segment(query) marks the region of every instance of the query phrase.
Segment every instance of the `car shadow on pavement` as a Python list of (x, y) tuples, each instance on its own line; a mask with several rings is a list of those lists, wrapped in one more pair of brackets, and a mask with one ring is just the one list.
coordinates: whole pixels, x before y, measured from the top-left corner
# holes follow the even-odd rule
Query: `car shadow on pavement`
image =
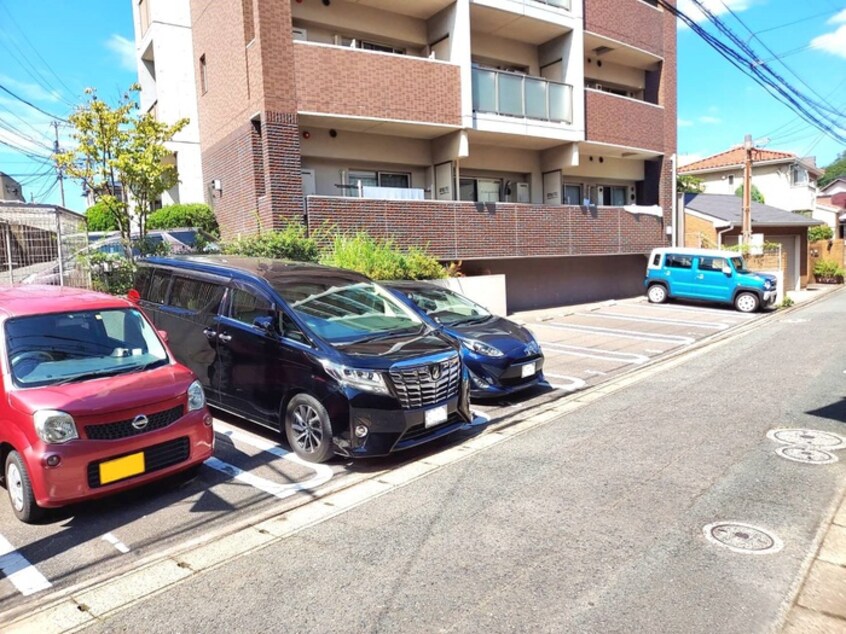
[(829, 404), (816, 409), (807, 411), (806, 413), (813, 416), (832, 420), (843, 423), (846, 423), (846, 397), (841, 397), (840, 399)]

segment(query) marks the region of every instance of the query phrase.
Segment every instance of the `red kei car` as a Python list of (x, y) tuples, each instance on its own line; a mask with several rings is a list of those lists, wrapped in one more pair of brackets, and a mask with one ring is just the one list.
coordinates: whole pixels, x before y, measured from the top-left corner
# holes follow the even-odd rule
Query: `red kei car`
[(161, 336), (137, 307), (125, 300), (86, 290), (46, 286), (23, 286), (0, 289), (0, 368), (2, 372), (2, 393), (0, 397), (0, 460), (4, 466), (5, 483), (15, 515), (24, 522), (37, 521), (45, 509), (113, 493), (198, 466), (212, 455), (214, 434), (202, 387), (192, 372), (174, 360)]

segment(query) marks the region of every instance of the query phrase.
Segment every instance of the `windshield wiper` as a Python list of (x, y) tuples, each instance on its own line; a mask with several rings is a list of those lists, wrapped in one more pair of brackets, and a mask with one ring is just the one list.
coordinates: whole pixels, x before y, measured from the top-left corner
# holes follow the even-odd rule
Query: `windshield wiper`
[(423, 330), (430, 330), (424, 323), (417, 327), (412, 326), (405, 328), (384, 332), (378, 334), (365, 337), (348, 342), (336, 344), (340, 347), (345, 347), (360, 344), (369, 343), (403, 334), (412, 334), (405, 332), (413, 328), (416, 330), (416, 334), (422, 334)]
[(84, 373), (63, 379), (52, 384), (59, 385), (98, 378), (148, 370), (164, 363), (168, 359), (160, 359), (146, 364), (106, 369)]

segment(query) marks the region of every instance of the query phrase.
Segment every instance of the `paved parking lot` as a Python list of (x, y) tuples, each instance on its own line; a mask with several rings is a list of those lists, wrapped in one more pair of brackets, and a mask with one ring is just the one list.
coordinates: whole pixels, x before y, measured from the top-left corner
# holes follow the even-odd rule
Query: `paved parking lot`
[(285, 448), (277, 434), (231, 417), (216, 420), (216, 456), (204, 465), (196, 478), (179, 477), (121, 495), (60, 510), (43, 526), (27, 526), (14, 519), (5, 498), (0, 505), (0, 566), (5, 578), (0, 578), (0, 623), (10, 610), (16, 613), (53, 591), (109, 576), (163, 553), (183, 548), (212, 531), (233, 528), (279, 513), (362, 480), (376, 477), (401, 465), (425, 459), (478, 434), (492, 433), (503, 416), (597, 384), (632, 369), (764, 316), (740, 314), (730, 309), (674, 304), (655, 306), (636, 300), (518, 316), (536, 335), (546, 356), (545, 373), (550, 385), (534, 389), (504, 402), (476, 404), (477, 423), (450, 438), (386, 459), (355, 461), (335, 460), (324, 466), (302, 462)]

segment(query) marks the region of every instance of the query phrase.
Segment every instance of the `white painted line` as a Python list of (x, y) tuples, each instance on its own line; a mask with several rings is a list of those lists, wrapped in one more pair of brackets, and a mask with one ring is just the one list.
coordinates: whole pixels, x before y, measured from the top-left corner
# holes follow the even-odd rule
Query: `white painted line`
[(604, 314), (582, 313), (582, 315), (625, 321), (652, 323), (659, 323), (671, 325), (679, 325), (716, 330), (724, 330), (732, 326), (730, 324), (719, 322), (708, 322), (685, 320), (681, 320), (669, 318), (645, 317), (626, 314)]
[(213, 457), (207, 460), (204, 464), (251, 486), (280, 499), (284, 499), (302, 490), (312, 490), (328, 482), (333, 476), (332, 468), (326, 465), (311, 463), (301, 459), (296, 455), (265, 439), (233, 429), (225, 424), (215, 422), (216, 430), (230, 437), (237, 442), (249, 445), (262, 451), (308, 468), (316, 473), (314, 477), (301, 482), (282, 484), (276, 483), (241, 469), (233, 465)]
[(545, 372), (544, 376), (568, 381), (570, 383), (565, 385), (549, 382), (550, 386), (554, 388), (570, 392), (574, 392), (584, 388), (587, 384), (585, 381), (579, 378)]
[(557, 351), (574, 356), (598, 359), (608, 361), (614, 361), (633, 364), (641, 364), (649, 361), (649, 357), (637, 354), (602, 350), (600, 349), (580, 347), (549, 343), (543, 343), (542, 345), (552, 348)]
[(597, 376), (605, 376), (608, 374), (605, 372), (603, 372), (595, 370), (585, 370), (584, 373), (587, 374)]
[(538, 326), (554, 329), (587, 332), (594, 333), (606, 336), (658, 343), (666, 343), (678, 345), (689, 345), (695, 342), (696, 338), (678, 335), (668, 335), (657, 333), (645, 333), (641, 331), (572, 324), (573, 325), (555, 324), (538, 324)]
[(702, 314), (720, 315), (725, 318), (747, 320), (756, 318), (756, 314), (741, 313), (736, 311), (732, 312), (724, 309), (716, 308), (688, 306), (672, 305), (665, 305), (649, 304), (650, 310), (673, 311), (679, 311), (694, 312)]
[(118, 551), (124, 554), (129, 553), (131, 550), (112, 533), (110, 532), (105, 534), (100, 538), (103, 540), (114, 546)]
[(16, 588), (22, 595), (27, 596), (51, 587), (51, 583), (19, 552), (12, 545), (7, 539), (0, 535), (0, 571)]
[[(280, 446), (259, 436), (247, 433), (223, 423), (215, 422), (215, 429), (228, 436), (237, 442), (243, 443), (286, 460), (307, 467), (316, 473), (315, 477), (310, 480), (299, 484), (307, 485), (302, 488), (314, 488), (327, 482), (334, 475), (331, 467), (324, 464), (311, 463), (302, 459), (294, 453), (284, 449)], [(316, 482), (311, 484), (312, 480)]]
[(657, 349), (645, 349), (644, 351), (649, 354), (662, 354), (664, 351)]

